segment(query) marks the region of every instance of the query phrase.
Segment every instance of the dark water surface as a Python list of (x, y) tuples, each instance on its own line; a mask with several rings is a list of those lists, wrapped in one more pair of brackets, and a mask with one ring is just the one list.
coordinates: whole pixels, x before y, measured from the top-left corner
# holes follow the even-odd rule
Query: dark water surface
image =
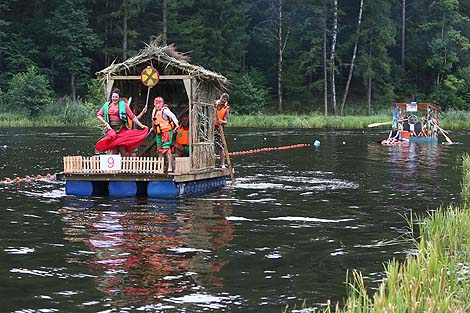
[[(346, 270), (359, 269), (374, 287), (383, 277), (383, 263), (392, 258), (403, 258), (412, 246), (399, 238), (408, 232), (405, 217), (412, 211), (419, 214), (460, 200), (461, 157), (470, 144), (467, 133), (452, 132), (450, 136), (458, 145), (412, 144), (408, 147), (383, 147), (376, 143), (387, 135), (385, 131), (268, 130), (229, 128), (226, 132), (229, 149), (235, 151), (321, 141), (321, 146), (231, 157), (236, 168), (237, 187), (232, 189), (228, 186), (219, 192), (196, 198), (173, 201), (160, 201), (142, 198), (118, 199), (105, 197), (83, 198), (65, 195), (64, 183), (50, 180), (35, 180), (0, 185), (0, 312), (203, 312), (279, 312), (287, 305), (300, 307), (304, 299), (310, 307), (319, 307), (329, 299), (334, 302), (345, 297)], [(30, 129), (0, 129), (0, 178), (51, 173), (62, 171), (62, 157), (66, 155), (93, 155), (93, 145), (99, 134), (98, 129), (32, 128)]]

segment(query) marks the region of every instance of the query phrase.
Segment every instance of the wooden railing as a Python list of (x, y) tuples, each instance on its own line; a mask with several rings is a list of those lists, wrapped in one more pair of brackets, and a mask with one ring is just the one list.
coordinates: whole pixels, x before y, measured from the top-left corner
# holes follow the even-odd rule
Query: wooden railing
[(90, 174), (109, 173), (163, 173), (163, 158), (151, 157), (124, 157), (120, 158), (121, 166), (120, 170), (114, 169), (108, 170), (100, 168), (100, 157), (98, 156), (87, 157), (79, 156), (66, 156), (64, 159), (64, 173)]
[[(119, 159), (121, 164), (120, 169), (113, 169), (109, 170), (100, 168), (100, 157), (98, 156), (85, 157), (81, 156), (64, 156), (64, 173), (69, 174), (107, 174), (116, 173), (139, 174), (148, 174), (163, 173), (164, 167), (164, 163), (163, 158), (153, 157), (123, 157)], [(189, 158), (176, 158), (175, 163), (175, 173), (190, 173), (190, 167)]]

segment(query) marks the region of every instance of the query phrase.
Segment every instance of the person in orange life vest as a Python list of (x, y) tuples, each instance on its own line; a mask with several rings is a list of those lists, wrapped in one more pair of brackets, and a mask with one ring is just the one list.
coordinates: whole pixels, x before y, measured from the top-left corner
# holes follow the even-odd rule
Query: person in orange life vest
[(171, 149), (173, 134), (173, 129), (179, 127), (179, 123), (176, 117), (172, 111), (168, 108), (164, 102), (163, 98), (159, 97), (154, 99), (154, 108), (152, 112), (152, 120), (153, 128), (156, 133), (156, 138), (157, 152), (161, 155), (163, 154), (165, 157), (169, 172), (174, 171), (173, 166)]
[[(128, 130), (127, 119), (128, 117), (137, 125), (142, 128), (148, 128), (147, 126), (142, 124), (134, 114), (129, 107), (121, 98), (120, 90), (116, 88), (112, 92), (110, 101), (106, 102), (96, 115), (98, 120), (104, 125), (109, 137), (115, 138), (117, 134), (124, 133)], [(127, 156), (128, 152), (125, 146), (118, 146), (112, 146), (111, 153), (115, 154), (119, 153), (123, 156)]]
[(216, 115), (215, 120), (214, 140), (215, 144), (216, 151), (220, 156), (221, 167), (225, 169), (225, 154), (220, 131), (219, 126), (224, 127), (228, 122), (230, 107), (228, 106), (229, 96), (227, 93), (223, 93), (220, 97), (220, 99), (215, 102)]
[(185, 157), (189, 156), (189, 116), (187, 113), (183, 118), (181, 124), (178, 128), (176, 132), (175, 144), (173, 147), (173, 152), (176, 156), (181, 157)]

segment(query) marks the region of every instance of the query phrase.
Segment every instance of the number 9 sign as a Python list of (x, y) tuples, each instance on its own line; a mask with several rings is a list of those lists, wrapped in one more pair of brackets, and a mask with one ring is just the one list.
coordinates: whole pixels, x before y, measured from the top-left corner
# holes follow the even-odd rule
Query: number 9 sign
[(109, 170), (121, 170), (121, 156), (119, 155), (100, 155), (100, 170), (106, 171)]

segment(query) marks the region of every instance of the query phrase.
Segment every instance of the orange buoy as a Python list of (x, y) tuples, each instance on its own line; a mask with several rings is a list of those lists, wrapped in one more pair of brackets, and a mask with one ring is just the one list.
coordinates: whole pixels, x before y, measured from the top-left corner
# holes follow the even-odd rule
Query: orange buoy
[(36, 178), (37, 179), (42, 179), (42, 176), (41, 175), (37, 175)]
[(11, 181), (11, 179), (7, 177), (6, 179), (5, 177), (5, 183), (10, 183)]
[(25, 180), (29, 180), (32, 178), (28, 175), (26, 175), (25, 178)]
[(20, 177), (16, 177), (15, 180), (15, 182), (20, 182), (21, 180), (21, 178)]
[(50, 179), (52, 176), (49, 172), (46, 176), (46, 178)]

